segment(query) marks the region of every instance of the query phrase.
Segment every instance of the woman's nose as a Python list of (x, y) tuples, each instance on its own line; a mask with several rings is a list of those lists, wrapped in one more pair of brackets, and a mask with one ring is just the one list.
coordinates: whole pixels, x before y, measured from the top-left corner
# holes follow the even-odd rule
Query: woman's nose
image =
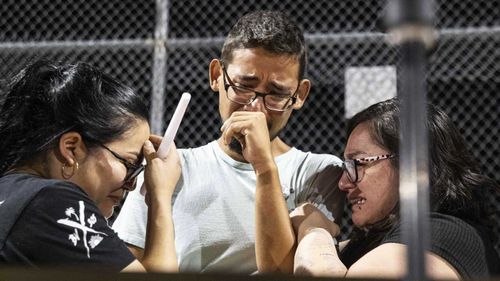
[(127, 191), (132, 191), (136, 188), (136, 184), (137, 182), (136, 178), (133, 179), (128, 181), (123, 184), (122, 188)]
[(349, 179), (347, 175), (347, 171), (346, 173), (345, 169), (342, 173), (342, 175), (339, 180), (338, 185), (339, 189), (342, 191), (346, 192), (350, 189), (355, 187), (355, 186)]

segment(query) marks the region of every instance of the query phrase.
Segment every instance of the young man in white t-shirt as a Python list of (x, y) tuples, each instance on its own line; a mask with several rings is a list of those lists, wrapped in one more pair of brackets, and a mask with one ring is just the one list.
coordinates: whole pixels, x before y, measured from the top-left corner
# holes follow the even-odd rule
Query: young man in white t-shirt
[[(177, 254), (180, 272), (220, 272), (229, 273), (280, 272), (291, 273), (296, 243), (288, 212), (304, 202), (313, 202), (330, 218), (338, 218), (342, 215), (344, 198), (336, 185), (341, 172), (341, 160), (333, 155), (306, 153), (287, 145), (278, 135), (285, 126), (293, 111), (301, 108), (308, 96), (311, 82), (304, 78), (307, 56), (302, 30), (281, 12), (257, 11), (246, 15), (239, 19), (228, 35), (222, 48), (221, 59), (213, 59), (209, 65), (210, 88), (219, 95), (219, 110), (222, 120), (220, 138), (204, 146), (192, 149), (179, 149), (182, 165), (182, 175), (173, 197), (173, 214)], [(147, 210), (143, 197), (136, 190), (129, 195), (113, 227), (139, 258), (144, 247)]]

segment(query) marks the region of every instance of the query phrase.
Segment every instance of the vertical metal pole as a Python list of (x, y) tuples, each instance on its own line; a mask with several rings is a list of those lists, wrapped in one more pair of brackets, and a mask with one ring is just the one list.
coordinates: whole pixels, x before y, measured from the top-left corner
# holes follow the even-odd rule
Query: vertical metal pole
[(388, 14), (387, 20), (392, 42), (399, 47), (401, 57), (398, 95), (401, 103), (401, 114), (400, 118), (401, 138), (399, 154), (400, 162), (400, 200), (402, 224), (402, 242), (407, 245), (407, 275), (405, 280), (426, 280), (425, 250), (428, 244), (429, 226), (429, 199), (428, 136), (426, 124), (426, 89), (425, 85), (426, 73), (426, 48), (433, 43), (432, 16), (432, 5), (431, 0), (389, 0), (387, 8)]
[(154, 40), (153, 70), (152, 93), (150, 104), (150, 121), (151, 131), (155, 134), (162, 134), (164, 127), (164, 119), (163, 121), (165, 106), (164, 107), (166, 92), (166, 79), (167, 57), (166, 47), (168, 26), (168, 0), (156, 0), (156, 18)]
[(407, 280), (425, 280), (425, 252), (428, 242), (428, 203), (429, 199), (428, 192), (429, 181), (428, 162), (428, 151), (426, 121), (426, 96), (424, 79), (425, 75), (425, 50), (421, 43), (408, 42), (401, 45), (401, 86), (398, 95), (401, 100), (401, 110), (400, 123), (402, 139), (400, 143), (400, 187), (401, 213), (403, 225), (403, 241), (408, 247), (408, 273)]

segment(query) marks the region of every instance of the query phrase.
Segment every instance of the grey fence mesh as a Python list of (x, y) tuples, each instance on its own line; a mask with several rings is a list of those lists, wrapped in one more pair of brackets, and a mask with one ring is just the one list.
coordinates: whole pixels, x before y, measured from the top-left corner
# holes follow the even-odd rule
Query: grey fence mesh
[[(272, 9), (285, 11), (305, 30), (309, 53), (309, 66), (307, 76), (314, 82), (310, 97), (303, 109), (295, 113), (282, 135), (286, 142), (305, 150), (342, 155), (345, 141), (345, 116), (373, 101), (368, 97), (387, 94), (395, 88), (392, 67), (398, 63), (398, 51), (386, 43), (386, 37), (380, 31), (381, 16), (386, 2), (382, 0), (316, 0), (312, 1), (270, 0), (243, 1), (229, 0), (212, 1), (202, 0), (192, 1), (176, 0), (166, 1), (164, 6), (156, 5), (162, 1), (110, 0), (1, 0), (0, 10), (0, 102), (5, 89), (5, 81), (28, 62), (41, 58), (45, 58), (66, 62), (85, 61), (96, 65), (137, 89), (151, 107), (154, 81), (153, 69), (156, 20), (162, 7), (167, 8), (167, 32), (166, 83), (163, 122), (167, 123), (182, 92), (189, 91), (194, 96), (176, 141), (179, 147), (190, 147), (202, 145), (217, 137), (220, 124), (217, 108), (217, 95), (211, 92), (208, 85), (208, 65), (211, 58), (218, 57), (224, 35), (241, 15), (257, 9)], [(500, 91), (500, 7), (497, 0), (438, 0), (436, 11), (436, 21), (439, 38), (430, 58), (427, 82), (429, 99), (444, 109), (454, 120), (465, 137), (471, 150), (487, 175), (500, 182)], [(350, 229), (349, 211), (342, 220), (342, 230), (346, 235)], [(500, 237), (500, 214), (496, 214), (496, 234)], [(490, 204), (500, 205), (500, 198), (492, 196)]]

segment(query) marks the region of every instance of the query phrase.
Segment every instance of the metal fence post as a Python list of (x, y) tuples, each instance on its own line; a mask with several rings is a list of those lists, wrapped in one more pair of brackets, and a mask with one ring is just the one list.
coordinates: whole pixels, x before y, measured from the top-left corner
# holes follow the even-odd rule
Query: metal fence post
[(153, 59), (153, 70), (152, 93), (150, 105), (150, 124), (152, 133), (157, 134), (161, 134), (164, 127), (164, 122), (163, 118), (164, 114), (164, 108), (166, 88), (166, 79), (167, 57), (166, 47), (168, 26), (168, 0), (156, 0), (156, 10), (155, 39)]
[(432, 19), (433, 9), (432, 0), (389, 0), (387, 8), (387, 22), (389, 29), (391, 42), (399, 47), (401, 58), (399, 66), (399, 81), (398, 94), (401, 104), (400, 127), (401, 137), (399, 153), (400, 173), (400, 197), (402, 232), (402, 239), (407, 248), (407, 275), (405, 280), (426, 280), (425, 250), (428, 244), (429, 229), (429, 197), (428, 136), (426, 124), (426, 106), (427, 102), (425, 82), (426, 78), (426, 49), (434, 43), (434, 33), (432, 27)]

